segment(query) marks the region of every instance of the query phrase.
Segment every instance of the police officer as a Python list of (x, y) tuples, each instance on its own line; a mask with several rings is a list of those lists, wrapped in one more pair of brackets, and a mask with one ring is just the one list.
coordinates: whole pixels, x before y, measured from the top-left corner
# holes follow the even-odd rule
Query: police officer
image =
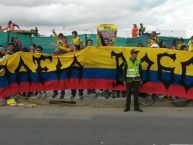
[(131, 53), (131, 57), (127, 59), (126, 60), (127, 63), (126, 64), (127, 71), (126, 72), (126, 83), (127, 89), (126, 106), (124, 112), (126, 112), (130, 111), (131, 95), (133, 89), (134, 99), (134, 110), (138, 112), (142, 112), (144, 111), (140, 109), (138, 99), (139, 89), (141, 81), (140, 72), (141, 67), (141, 63), (140, 59), (137, 58), (138, 51), (136, 49), (132, 49), (130, 53)]

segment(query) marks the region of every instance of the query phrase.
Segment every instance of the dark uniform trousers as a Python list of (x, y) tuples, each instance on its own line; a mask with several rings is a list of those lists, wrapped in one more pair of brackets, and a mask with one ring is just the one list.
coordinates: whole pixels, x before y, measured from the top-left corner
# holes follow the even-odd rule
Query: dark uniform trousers
[(141, 82), (138, 78), (134, 79), (136, 78), (132, 78), (132, 81), (131, 78), (127, 78), (126, 85), (127, 89), (126, 104), (126, 109), (130, 109), (131, 99), (131, 95), (133, 91), (134, 97), (134, 108), (137, 109), (139, 108), (139, 104), (138, 100), (139, 92), (140, 82)]

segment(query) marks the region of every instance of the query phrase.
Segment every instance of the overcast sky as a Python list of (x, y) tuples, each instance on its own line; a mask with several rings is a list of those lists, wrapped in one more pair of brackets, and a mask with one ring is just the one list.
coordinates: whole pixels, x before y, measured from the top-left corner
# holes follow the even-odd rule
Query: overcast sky
[(104, 23), (113, 23), (118, 25), (120, 31), (127, 33), (126, 31), (130, 31), (130, 29), (133, 23), (140, 24), (142, 21), (148, 30), (187, 30), (187, 36), (193, 35), (193, 0), (0, 0), (0, 24), (5, 25), (8, 20), (12, 20), (19, 25), (24, 28), (33, 27), (38, 26), (41, 32), (47, 32), (54, 28), (58, 30), (69, 31), (73, 30), (84, 31), (87, 29), (91, 32), (95, 32), (97, 24)]

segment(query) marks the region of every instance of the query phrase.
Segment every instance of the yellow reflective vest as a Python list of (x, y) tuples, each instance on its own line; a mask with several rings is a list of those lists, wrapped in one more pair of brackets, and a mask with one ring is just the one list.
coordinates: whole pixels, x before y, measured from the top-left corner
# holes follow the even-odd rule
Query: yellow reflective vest
[(130, 58), (126, 60), (127, 62), (127, 70), (126, 77), (129, 78), (133, 78), (133, 81), (140, 81), (140, 74), (139, 70), (141, 61), (140, 59), (137, 59), (133, 62)]

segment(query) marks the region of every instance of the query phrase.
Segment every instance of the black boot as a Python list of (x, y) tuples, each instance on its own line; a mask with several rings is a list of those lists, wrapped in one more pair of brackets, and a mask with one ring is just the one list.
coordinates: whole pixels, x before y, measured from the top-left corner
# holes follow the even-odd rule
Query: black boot
[(108, 99), (110, 96), (110, 94), (108, 90), (105, 90), (103, 93), (106, 99)]
[(56, 91), (53, 91), (52, 99), (53, 98), (54, 98), (58, 95), (58, 91), (54, 90)]
[(115, 99), (116, 97), (115, 96), (116, 94), (113, 90), (112, 94), (112, 98)]
[(65, 91), (61, 91), (60, 95), (60, 99), (64, 99), (65, 93)]
[(71, 95), (70, 99), (73, 100), (75, 98), (76, 94), (76, 90), (72, 89), (71, 91)]

